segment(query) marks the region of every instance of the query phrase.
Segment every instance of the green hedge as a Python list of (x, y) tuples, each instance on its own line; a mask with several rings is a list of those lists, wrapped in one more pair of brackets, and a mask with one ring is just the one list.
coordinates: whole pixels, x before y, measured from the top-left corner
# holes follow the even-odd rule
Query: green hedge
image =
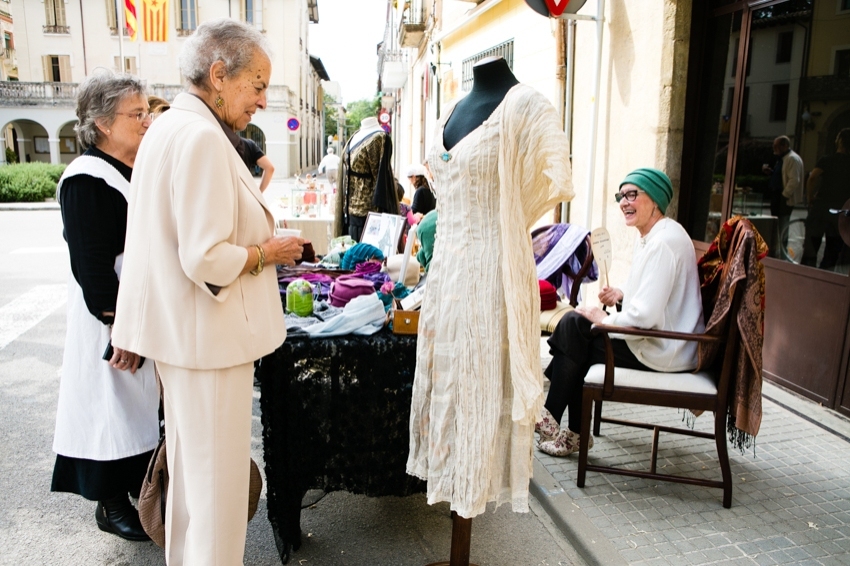
[(0, 202), (39, 202), (55, 196), (57, 183), (65, 168), (64, 164), (56, 165), (44, 163), (25, 163), (23, 164), (9, 164), (0, 168)]

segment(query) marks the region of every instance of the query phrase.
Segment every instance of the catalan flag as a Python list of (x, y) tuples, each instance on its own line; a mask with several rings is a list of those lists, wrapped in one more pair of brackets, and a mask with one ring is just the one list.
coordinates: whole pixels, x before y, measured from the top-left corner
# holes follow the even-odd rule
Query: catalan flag
[(136, 8), (135, 4), (136, 0), (124, 0), (125, 16), (126, 27), (131, 41), (135, 41), (137, 38), (138, 23), (136, 13)]
[(144, 4), (144, 15), (143, 19), (144, 37), (144, 41), (159, 42), (166, 42), (168, 34), (168, 0), (143, 0)]

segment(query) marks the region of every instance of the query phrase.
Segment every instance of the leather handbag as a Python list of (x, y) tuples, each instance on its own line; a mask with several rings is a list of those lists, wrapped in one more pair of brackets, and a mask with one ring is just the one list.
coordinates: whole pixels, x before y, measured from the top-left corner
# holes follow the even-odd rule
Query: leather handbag
[[(149, 463), (140, 492), (138, 503), (138, 511), (141, 524), (148, 536), (161, 548), (165, 548), (165, 521), (168, 484), (168, 475), (166, 453), (166, 443), (164, 425), (164, 410), (162, 402), (162, 387), (160, 382), (160, 390), (161, 394), (159, 411), (160, 427), (160, 438)], [(247, 521), (251, 520), (256, 512), (263, 485), (263, 481), (255, 461), (250, 458), (250, 478), (248, 494), (248, 514)], [(159, 383), (159, 376), (157, 371), (156, 377)]]

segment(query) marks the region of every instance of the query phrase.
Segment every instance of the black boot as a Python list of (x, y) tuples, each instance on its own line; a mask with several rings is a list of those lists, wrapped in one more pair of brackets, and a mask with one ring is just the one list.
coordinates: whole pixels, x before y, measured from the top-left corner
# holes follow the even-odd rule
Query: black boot
[(127, 540), (136, 541), (150, 541), (149, 537), (142, 527), (137, 511), (130, 501), (127, 494), (123, 494), (98, 503), (95, 516), (98, 527), (103, 531), (114, 534)]

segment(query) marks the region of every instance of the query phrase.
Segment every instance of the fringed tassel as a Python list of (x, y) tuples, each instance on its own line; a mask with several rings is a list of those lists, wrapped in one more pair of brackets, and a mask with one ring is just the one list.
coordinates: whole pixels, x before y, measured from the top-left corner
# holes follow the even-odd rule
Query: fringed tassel
[(695, 426), (696, 419), (699, 415), (694, 414), (694, 412), (689, 409), (681, 409), (680, 407), (679, 411), (682, 416), (682, 420), (689, 429), (693, 430)]
[(729, 414), (727, 420), (727, 432), (729, 441), (733, 448), (738, 449), (743, 456), (745, 451), (752, 448), (754, 459), (756, 455), (755, 445), (756, 447), (756, 440), (754, 436), (741, 430), (736, 427), (733, 415)]

